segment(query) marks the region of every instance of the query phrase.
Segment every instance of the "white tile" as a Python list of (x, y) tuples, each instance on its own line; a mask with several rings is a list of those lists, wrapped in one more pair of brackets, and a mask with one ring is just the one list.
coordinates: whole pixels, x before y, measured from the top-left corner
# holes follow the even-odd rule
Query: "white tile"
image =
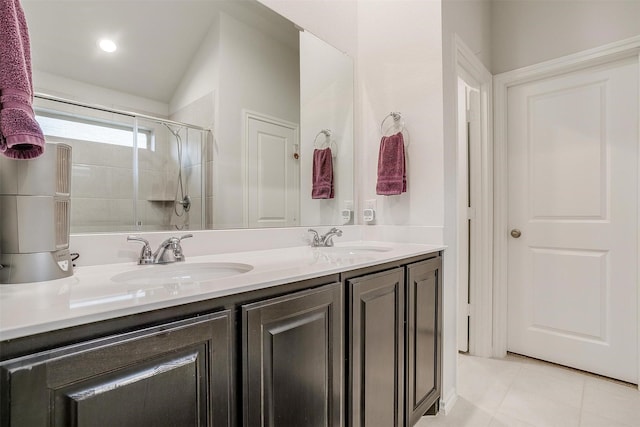
[(133, 169), (133, 149), (130, 147), (114, 146), (109, 147), (108, 160), (110, 166)]
[(215, 168), (216, 164), (212, 161), (206, 163), (205, 174), (206, 172), (205, 188), (207, 197), (211, 197), (215, 196)]
[(580, 371), (567, 367), (531, 358), (522, 358), (527, 368), (536, 372), (547, 374), (555, 377), (559, 379), (586, 378), (586, 374)]
[(188, 214), (188, 222), (190, 230), (197, 230), (202, 229), (202, 199), (198, 197), (191, 198), (192, 205)]
[(133, 199), (133, 171), (129, 168), (120, 168), (108, 167), (107, 170), (107, 181), (100, 183), (100, 188), (104, 188), (106, 186), (110, 198), (117, 198), (122, 199), (126, 198)]
[(71, 196), (75, 198), (77, 197), (84, 198), (108, 198), (110, 194), (107, 184), (108, 176), (107, 167), (85, 164), (73, 164), (72, 168), (71, 191)]
[(583, 410), (592, 413), (617, 421), (621, 423), (636, 426), (640, 426), (640, 393), (636, 388), (597, 378), (586, 378), (583, 405)]
[(525, 391), (516, 389), (512, 387), (507, 394), (499, 408), (496, 416), (499, 420), (501, 416), (513, 418), (540, 427), (579, 427), (580, 409), (555, 401), (543, 396)]
[(515, 378), (512, 386), (512, 390), (521, 391), (542, 396), (562, 404), (577, 408), (581, 408), (585, 380), (583, 375), (575, 372), (559, 373), (545, 366), (525, 365)]
[(442, 412), (435, 416), (423, 416), (415, 426), (418, 427), (436, 427), (440, 426), (453, 427), (488, 427), (492, 418), (490, 414), (463, 398), (459, 398), (452, 411), (445, 416)]
[(202, 169), (201, 165), (191, 167), (183, 169), (183, 181), (184, 189), (189, 196), (196, 197), (200, 197), (202, 194)]
[(184, 165), (194, 166), (201, 163), (202, 155), (202, 147), (200, 138), (199, 131), (190, 131), (188, 141), (184, 141), (183, 137), (183, 159)]
[(504, 414), (496, 414), (489, 424), (489, 427), (537, 427), (536, 425), (526, 422)]
[(637, 427), (640, 423), (640, 419), (637, 420), (635, 424), (631, 424), (621, 423), (617, 421), (604, 417), (600, 415), (584, 411), (583, 411), (581, 415), (581, 422), (580, 427)]
[(122, 226), (132, 226), (134, 222), (133, 205), (133, 201), (130, 199), (110, 199), (109, 202), (109, 224), (113, 225)]
[(74, 198), (71, 202), (71, 221), (73, 226), (89, 226), (106, 223), (109, 219), (109, 204), (106, 199), (84, 198)]
[(508, 390), (522, 366), (520, 363), (515, 363), (501, 360), (462, 356), (464, 363), (458, 365), (458, 394), (469, 401), (491, 414), (495, 412), (503, 400)]

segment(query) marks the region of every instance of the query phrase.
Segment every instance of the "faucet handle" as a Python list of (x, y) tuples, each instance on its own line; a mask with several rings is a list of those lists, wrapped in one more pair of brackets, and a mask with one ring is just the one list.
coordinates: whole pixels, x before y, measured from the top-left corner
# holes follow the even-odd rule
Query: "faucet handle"
[(320, 245), (320, 237), (317, 231), (313, 229), (310, 228), (309, 227), (308, 232), (313, 233), (313, 236), (311, 244), (312, 247), (315, 247)]
[(339, 237), (341, 237), (343, 233), (342, 230), (335, 227), (331, 228), (327, 234), (332, 233), (336, 234)]
[(140, 256), (138, 260), (138, 264), (142, 265), (143, 264), (153, 264), (153, 255), (152, 250), (150, 246), (149, 241), (141, 237), (131, 235), (127, 237), (127, 241), (135, 241), (143, 243), (143, 248), (142, 248)]
[(175, 262), (180, 262), (185, 260), (185, 259), (180, 242), (184, 239), (193, 237), (193, 234), (187, 234), (177, 238), (179, 237), (173, 237), (172, 240), (173, 247), (172, 245)]
[(127, 241), (137, 241), (141, 242), (146, 246), (150, 246), (149, 241), (141, 237), (132, 235), (130, 235), (127, 237)]

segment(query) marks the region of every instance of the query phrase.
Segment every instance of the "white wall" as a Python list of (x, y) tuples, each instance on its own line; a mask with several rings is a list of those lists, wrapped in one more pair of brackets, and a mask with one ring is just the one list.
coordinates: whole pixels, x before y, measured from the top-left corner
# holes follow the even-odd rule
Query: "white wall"
[(134, 112), (164, 118), (168, 116), (168, 105), (158, 101), (140, 97), (126, 93), (90, 84), (35, 69), (33, 71), (34, 92), (47, 94), (77, 101), (93, 105), (99, 105), (115, 109)]
[[(339, 212), (348, 205), (353, 206), (354, 190), (353, 174), (354, 162), (353, 152), (354, 134), (353, 108), (354, 104), (354, 71), (352, 59), (308, 32), (300, 32), (300, 116), (301, 132), (300, 145), (301, 149), (300, 166), (301, 173), (300, 180), (300, 215), (301, 225), (315, 226), (321, 224), (334, 225), (343, 223)], [(326, 138), (323, 134), (317, 136), (322, 129), (331, 129), (331, 139), (335, 144), (333, 155), (334, 189), (335, 196), (331, 199), (311, 199), (314, 140), (319, 147), (325, 148)]]
[[(200, 46), (192, 59), (186, 72), (172, 97), (169, 107), (169, 111), (171, 114), (184, 108), (207, 94), (213, 93), (218, 86), (219, 82), (219, 57), (220, 17), (218, 13), (213, 21), (210, 29), (202, 41)], [(208, 125), (213, 125), (213, 117), (212, 117)], [(201, 126), (205, 126), (204, 122)]]
[[(359, 106), (361, 115), (358, 157), (362, 179), (359, 185), (362, 200), (377, 199), (377, 223), (385, 225), (425, 225), (442, 226), (444, 217), (443, 201), (444, 195), (443, 174), (442, 47), (441, 6), (439, 1), (367, 1), (358, 3), (358, 74)], [(407, 192), (398, 196), (377, 196), (375, 192), (377, 177), (377, 159), (381, 136), (380, 127), (382, 120), (392, 111), (401, 112), (406, 125), (405, 138), (409, 145), (406, 152), (407, 170)]]
[(311, 0), (257, 0), (291, 21), (342, 51), (355, 58), (357, 53), (357, 9), (362, 0), (343, 0), (333, 1)]
[(218, 91), (218, 107), (216, 124), (214, 162), (215, 171), (214, 194), (214, 220), (217, 227), (234, 228), (242, 227), (243, 198), (242, 153), (242, 110), (248, 110), (294, 123), (300, 123), (299, 112), (299, 57), (297, 51), (244, 24), (225, 14), (221, 14), (220, 41), (220, 83)]
[(213, 98), (214, 111), (211, 123), (198, 123), (202, 126), (213, 128), (214, 136), (213, 149), (209, 151), (207, 170), (212, 172), (207, 180), (211, 186), (206, 195), (208, 204), (213, 207), (212, 217), (207, 220), (208, 225), (221, 228), (243, 228), (243, 217), (242, 134), (242, 109), (249, 110), (299, 124), (299, 59), (297, 50), (247, 25), (224, 12), (221, 12), (194, 58), (171, 102), (171, 112), (181, 110), (206, 96)]
[[(442, 0), (442, 9), (443, 46), (444, 64), (447, 71), (451, 65), (451, 61), (447, 61), (453, 49), (453, 34), (457, 34), (484, 65), (490, 71), (492, 57), (491, 22), (492, 0)], [(448, 72), (445, 71), (445, 78)]]
[(550, 1), (528, 0), (494, 0), (492, 7), (492, 43), (493, 49), (492, 72), (496, 74), (592, 48), (640, 34), (640, 0), (566, 0)]
[[(361, 178), (358, 188), (361, 200), (377, 199), (377, 224), (443, 227), (444, 221), (443, 96), (443, 67), (441, 7), (440, 1), (399, 1), (364, 1), (358, 3), (358, 85), (359, 95), (357, 106), (360, 116), (359, 144), (357, 156)], [(377, 166), (381, 121), (392, 111), (401, 111), (409, 137), (409, 145), (406, 153), (407, 167), (407, 193), (397, 196), (376, 196)], [(443, 399), (455, 390), (456, 358), (451, 356), (451, 347), (455, 351), (455, 325), (445, 324), (445, 356), (443, 370)], [(445, 276), (444, 313), (455, 313), (455, 298), (450, 298), (451, 288), (455, 295), (455, 288)]]

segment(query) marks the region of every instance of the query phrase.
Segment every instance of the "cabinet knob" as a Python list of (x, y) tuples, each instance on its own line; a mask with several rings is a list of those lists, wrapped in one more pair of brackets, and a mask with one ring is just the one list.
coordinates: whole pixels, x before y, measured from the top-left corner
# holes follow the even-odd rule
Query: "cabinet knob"
[(519, 238), (521, 235), (522, 234), (520, 230), (518, 229), (512, 229), (510, 233), (513, 238)]

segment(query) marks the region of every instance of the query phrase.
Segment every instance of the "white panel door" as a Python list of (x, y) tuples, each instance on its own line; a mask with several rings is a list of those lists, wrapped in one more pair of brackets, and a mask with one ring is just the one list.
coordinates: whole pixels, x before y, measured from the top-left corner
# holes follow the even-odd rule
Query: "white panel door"
[(255, 118), (249, 116), (247, 125), (248, 133), (248, 145), (247, 149), (248, 163), (248, 225), (253, 228), (262, 227), (285, 227), (298, 225), (299, 199), (299, 162), (294, 156), (297, 144), (297, 133), (293, 128)]
[(638, 229), (638, 61), (637, 57), (511, 87), (508, 91), (508, 109), (509, 231), (514, 232), (509, 238), (508, 281), (508, 350), (514, 352), (631, 382), (638, 382), (637, 308), (638, 276), (637, 265)]

